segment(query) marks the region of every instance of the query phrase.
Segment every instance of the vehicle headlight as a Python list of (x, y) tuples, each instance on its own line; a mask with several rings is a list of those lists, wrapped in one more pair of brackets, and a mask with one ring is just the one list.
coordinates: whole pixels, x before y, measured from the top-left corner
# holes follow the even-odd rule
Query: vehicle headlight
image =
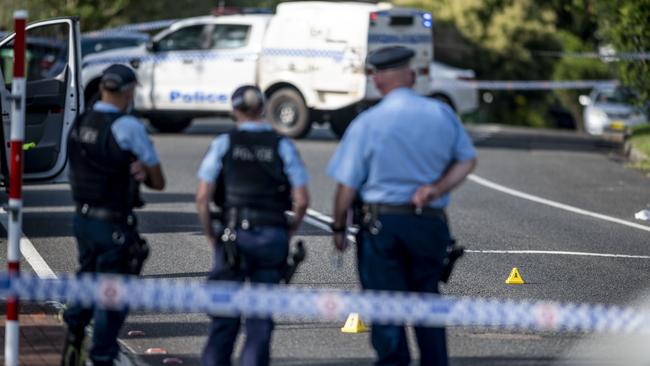
[(590, 122), (594, 124), (602, 125), (606, 124), (608, 120), (608, 116), (607, 115), (603, 110), (594, 108), (590, 108), (587, 113), (587, 117), (589, 121)]

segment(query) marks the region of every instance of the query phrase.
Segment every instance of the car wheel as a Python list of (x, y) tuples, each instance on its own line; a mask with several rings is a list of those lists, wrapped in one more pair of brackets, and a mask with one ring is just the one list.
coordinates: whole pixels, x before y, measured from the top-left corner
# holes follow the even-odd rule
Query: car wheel
[(331, 131), (340, 139), (342, 138), (345, 132), (352, 121), (357, 115), (356, 111), (352, 108), (347, 108), (342, 110), (334, 112), (331, 117), (329, 122)]
[(296, 90), (288, 88), (283, 88), (273, 93), (268, 100), (266, 110), (266, 115), (277, 131), (282, 134), (292, 138), (299, 138), (303, 137), (310, 131), (311, 123), (309, 116), (309, 112), (302, 97)]
[(180, 132), (187, 128), (191, 124), (192, 120), (191, 118), (186, 118), (158, 117), (154, 117), (149, 119), (149, 123), (157, 130), (163, 133), (175, 133)]

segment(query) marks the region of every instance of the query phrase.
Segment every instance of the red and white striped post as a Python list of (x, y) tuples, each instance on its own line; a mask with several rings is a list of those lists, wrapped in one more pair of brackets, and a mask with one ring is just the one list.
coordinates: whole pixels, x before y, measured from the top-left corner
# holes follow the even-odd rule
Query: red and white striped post
[[(20, 251), (20, 243), (22, 232), (22, 184), (23, 162), (23, 149), (25, 110), (25, 53), (26, 37), (25, 32), (27, 16), (27, 11), (16, 11), (14, 14), (15, 28), (13, 78), (12, 83), (12, 113), (10, 145), (10, 172), (9, 201), (8, 210), (9, 214), (7, 259), (8, 263), (8, 271), (11, 276), (19, 275)], [(5, 366), (17, 366), (19, 362), (19, 324), (18, 320), (19, 308), (18, 298), (12, 296), (7, 299), (5, 346)]]

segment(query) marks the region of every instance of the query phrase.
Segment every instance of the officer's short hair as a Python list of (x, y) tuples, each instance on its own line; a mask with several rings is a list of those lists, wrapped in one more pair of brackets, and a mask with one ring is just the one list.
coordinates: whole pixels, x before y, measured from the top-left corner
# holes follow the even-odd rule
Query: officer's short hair
[(233, 93), (231, 97), (232, 109), (247, 113), (259, 113), (263, 111), (265, 100), (264, 95), (258, 87), (251, 85), (245, 85), (236, 89)]

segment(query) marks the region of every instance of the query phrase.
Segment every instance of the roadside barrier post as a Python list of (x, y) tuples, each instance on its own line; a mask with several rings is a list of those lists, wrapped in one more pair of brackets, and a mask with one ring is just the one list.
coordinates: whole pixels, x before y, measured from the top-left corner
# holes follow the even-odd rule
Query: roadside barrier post
[[(13, 77), (12, 84), (12, 113), (10, 145), (10, 163), (9, 200), (8, 211), (9, 215), (8, 230), (8, 246), (7, 257), (9, 275), (15, 277), (19, 275), (20, 252), (20, 243), (22, 232), (22, 201), (23, 143), (24, 135), (25, 107), (25, 45), (26, 39), (25, 32), (27, 15), (26, 11), (19, 10), (14, 13), (15, 29)], [(5, 366), (18, 366), (19, 360), (19, 324), (18, 320), (19, 308), (18, 296), (11, 296), (7, 298), (5, 341)]]

